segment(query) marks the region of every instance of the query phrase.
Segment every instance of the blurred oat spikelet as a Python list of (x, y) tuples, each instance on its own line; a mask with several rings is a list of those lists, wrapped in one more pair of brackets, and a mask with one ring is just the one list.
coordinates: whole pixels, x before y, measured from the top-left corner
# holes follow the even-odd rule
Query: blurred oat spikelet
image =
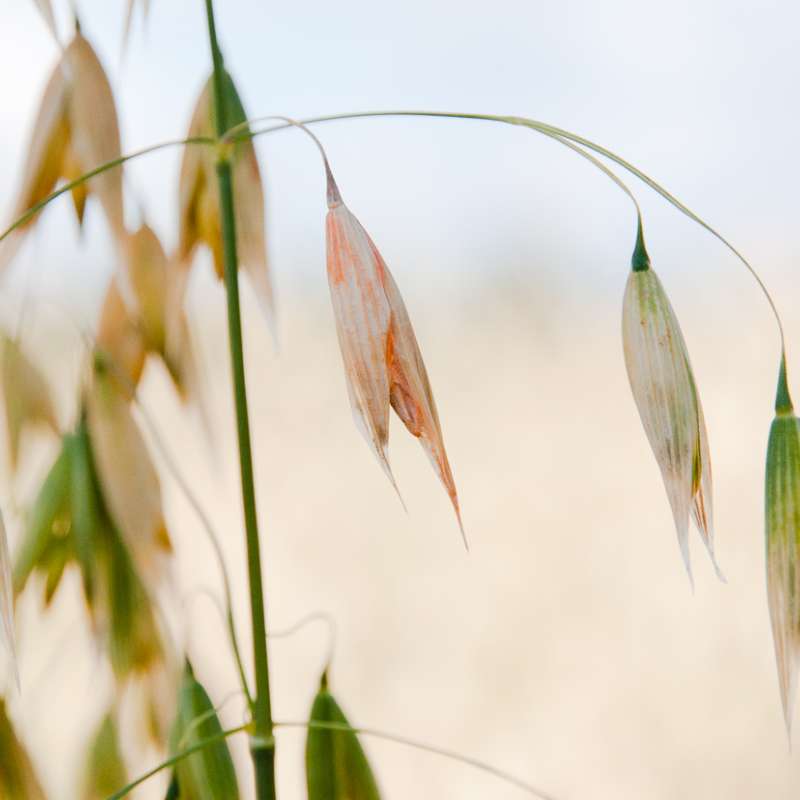
[(191, 334), (185, 308), (186, 272), (170, 263), (158, 238), (149, 226), (144, 225), (125, 238), (124, 254), (128, 280), (132, 293), (132, 303), (126, 303), (116, 277), (112, 278), (102, 306), (97, 336), (97, 346), (111, 361), (120, 378), (120, 385), (131, 397), (140, 380), (148, 353), (157, 355), (164, 363), (182, 399), (201, 403), (198, 372)]
[[(305, 753), (308, 800), (380, 800), (380, 795), (375, 777), (356, 734), (351, 731), (328, 729), (309, 725)], [(314, 700), (310, 715), (310, 722), (321, 722), (350, 727), (349, 723), (342, 710), (329, 690), (327, 673), (323, 673), (318, 692)]]
[(351, 406), (356, 423), (370, 445), (391, 482), (397, 488), (388, 459), (389, 409), (393, 408), (411, 434), (418, 438), (450, 498), (463, 534), (457, 491), (446, 453), (437, 409), (423, 359), (406, 308), (394, 279), (375, 245), (361, 224), (342, 201), (337, 185), (328, 169), (328, 210), (326, 226), (328, 280)]
[(783, 710), (787, 730), (790, 734), (800, 663), (800, 538), (800, 421), (795, 415), (788, 389), (784, 356), (781, 365), (775, 406), (776, 414), (770, 430), (766, 466), (765, 511), (767, 590)]
[(145, 583), (108, 508), (95, 467), (95, 461), (86, 423), (83, 417), (74, 431), (64, 437), (61, 450), (41, 487), (27, 519), (25, 531), (15, 556), (13, 576), (15, 594), (22, 592), (33, 573), (44, 575), (44, 598), (46, 606), (53, 600), (66, 567), (74, 562), (80, 570), (84, 595), (92, 624), (98, 638), (107, 645), (110, 661), (115, 674), (121, 680), (145, 672), (161, 661), (164, 653), (151, 596), (151, 583)]
[[(273, 292), (269, 273), (266, 249), (264, 195), (259, 165), (253, 142), (246, 138), (231, 143), (237, 249), (240, 265), (244, 270), (258, 299), (262, 311), (274, 335), (275, 319)], [(220, 219), (220, 213), (214, 149), (205, 145), (184, 148), (179, 187), (179, 234), (178, 259), (187, 264), (199, 244), (205, 244), (211, 251), (217, 276), (224, 278), (224, 265)], [(197, 101), (187, 137), (214, 137), (216, 131), (212, 79), (208, 79)], [(244, 123), (247, 117), (238, 93), (230, 75), (226, 72), (224, 76), (224, 100), (227, 104), (225, 118), (231, 128)]]
[(0, 334), (0, 357), (2, 361), (2, 392), (4, 407), (9, 458), (12, 471), (16, 470), (19, 461), (20, 443), (23, 432), (28, 426), (42, 425), (57, 434), (59, 427), (49, 388), (40, 371), (28, 357), (17, 340), (4, 334)]
[(633, 260), (633, 268), (628, 278), (623, 302), (622, 333), (626, 367), (633, 395), (647, 436), (659, 466), (673, 513), (680, 549), (691, 581), (692, 577), (688, 540), (689, 517), (692, 516), (710, 555), (718, 575), (722, 578), (714, 556), (711, 464), (707, 434), (700, 400), (680, 326), (659, 279), (651, 267), (644, 244), (640, 225)]
[(132, 414), (129, 387), (115, 375), (104, 353), (98, 351), (95, 355), (92, 373), (85, 395), (86, 421), (96, 471), (107, 508), (137, 566), (137, 570), (151, 584), (157, 583), (163, 564), (163, 556), (172, 550), (164, 518), (159, 478), (142, 434)]
[[(120, 157), (121, 153), (119, 128), (112, 90), (99, 59), (89, 42), (78, 32), (63, 52), (47, 84), (33, 129), (17, 198), (12, 208), (12, 218), (16, 219), (52, 192), (59, 180), (71, 181), (100, 165)], [(97, 194), (113, 234), (120, 242), (124, 232), (122, 179), (121, 169), (117, 168), (105, 172), (73, 188), (72, 197), (79, 224), (83, 219), (88, 194)], [(0, 269), (5, 268), (13, 257), (25, 232), (35, 220), (30, 220), (0, 244)]]
[(109, 711), (103, 718), (90, 742), (82, 776), (81, 800), (105, 800), (128, 783), (128, 774), (121, 751), (117, 720), (113, 712)]
[(27, 752), (17, 737), (7, 711), (5, 701), (0, 697), (0, 799), (9, 800), (45, 800), (45, 796)]
[[(208, 746), (179, 761), (176, 765), (168, 797), (178, 797), (182, 800), (239, 800), (239, 791), (235, 771), (227, 742), (221, 738)], [(205, 689), (197, 680), (187, 660), (179, 696), (178, 707), (170, 741), (170, 749), (173, 754), (183, 751), (206, 740), (220, 735), (223, 730), (213, 705)]]

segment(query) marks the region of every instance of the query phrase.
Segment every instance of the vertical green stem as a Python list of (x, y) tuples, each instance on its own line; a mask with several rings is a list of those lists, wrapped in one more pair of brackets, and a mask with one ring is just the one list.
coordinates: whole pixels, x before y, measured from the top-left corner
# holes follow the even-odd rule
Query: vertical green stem
[[(239, 296), (233, 184), (229, 150), (220, 149), (216, 167), (218, 179), (230, 348), (237, 428), (243, 505), (246, 536), (255, 670), (254, 732), (250, 742), (256, 780), (256, 795), (259, 800), (275, 800), (275, 749), (271, 711), (264, 599), (247, 402)], [(216, 132), (219, 138), (227, 131), (224, 66), (216, 35), (213, 6), (213, 0), (205, 0), (213, 65), (213, 80)]]

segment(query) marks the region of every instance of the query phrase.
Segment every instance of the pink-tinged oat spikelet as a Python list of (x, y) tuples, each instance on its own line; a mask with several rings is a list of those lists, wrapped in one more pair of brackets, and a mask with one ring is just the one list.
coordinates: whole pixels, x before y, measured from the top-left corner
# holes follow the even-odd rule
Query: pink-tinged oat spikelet
[(662, 286), (647, 257), (640, 228), (631, 272), (628, 279), (623, 304), (622, 334), (626, 366), (633, 395), (647, 436), (661, 471), (674, 518), (680, 549), (691, 581), (692, 578), (688, 542), (689, 517), (693, 518), (720, 577), (714, 556), (711, 469), (708, 441), (702, 409), (684, 340), (676, 317)]
[[(95, 51), (81, 34), (77, 33), (63, 53), (46, 86), (34, 127), (25, 163), (21, 185), (12, 210), (12, 218), (16, 219), (50, 194), (60, 180), (71, 181), (94, 168), (121, 156), (119, 128), (112, 90)], [(78, 220), (82, 222), (88, 194), (97, 194), (114, 235), (119, 241), (124, 233), (122, 179), (121, 168), (109, 170), (74, 188), (72, 196)], [(0, 245), (0, 269), (6, 266), (12, 258), (26, 229), (31, 225), (31, 221), (16, 231)]]
[(772, 424), (769, 436), (766, 470), (765, 497), (766, 560), (768, 597), (782, 703), (787, 732), (790, 732), (800, 664), (800, 524), (800, 420), (795, 416), (788, 390), (784, 357), (781, 364), (776, 403), (776, 416)]
[(343, 202), (333, 178), (328, 168), (328, 212), (326, 226), (328, 279), (351, 405), (355, 420), (393, 484), (394, 480), (388, 460), (389, 408), (393, 408), (412, 435), (419, 439), (450, 497), (463, 533), (456, 489), (445, 450), (438, 414), (427, 374), (408, 314), (394, 279), (369, 235)]

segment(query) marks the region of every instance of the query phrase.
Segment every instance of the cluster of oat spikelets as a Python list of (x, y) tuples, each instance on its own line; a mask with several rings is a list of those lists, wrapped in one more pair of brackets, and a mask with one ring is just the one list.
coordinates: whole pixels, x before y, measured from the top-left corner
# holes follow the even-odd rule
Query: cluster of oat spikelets
[[(225, 278), (214, 148), (197, 144), (184, 150), (178, 196), (180, 225), (176, 253), (168, 254), (146, 223), (133, 232), (126, 229), (121, 167), (108, 170), (74, 186), (70, 191), (80, 225), (90, 196), (98, 199), (117, 247), (117, 267), (104, 299), (82, 386), (78, 417), (65, 425), (57, 416), (44, 379), (16, 337), (2, 336), (2, 380), (9, 462), (16, 470), (25, 426), (40, 424), (61, 438), (61, 447), (31, 510), (12, 566), (3, 534), (0, 549), (4, 583), (0, 606), (5, 640), (13, 659), (13, 600), (35, 575), (41, 577), (46, 605), (53, 599), (66, 566), (80, 570), (87, 611), (121, 690), (132, 683), (141, 690), (153, 742), (179, 748), (219, 731), (212, 705), (189, 666), (168, 649), (152, 600), (164, 576), (171, 545), (163, 515), (159, 479), (131, 408), (147, 357), (161, 358), (184, 402), (200, 405), (202, 400), (184, 302), (194, 255), (199, 245), (209, 248), (218, 278)], [(459, 502), (431, 386), (405, 305), (393, 276), (365, 229), (345, 204), (326, 160), (328, 211), (326, 227), (328, 281), (354, 419), (394, 486), (388, 451), (390, 408), (422, 445), (447, 492), (461, 524)], [(647, 255), (640, 229), (623, 303), (623, 347), (629, 379), (642, 422), (662, 474), (682, 554), (691, 580), (687, 531), (692, 519), (715, 565), (710, 449), (698, 389), (678, 321)], [(93, 48), (79, 30), (62, 51), (42, 98), (11, 218), (15, 219), (47, 197), (60, 181), (70, 181), (121, 156), (120, 136), (112, 89)], [(800, 657), (800, 427), (790, 400), (783, 356), (766, 466), (766, 537), (768, 592), (784, 716), (790, 728)], [(274, 328), (275, 308), (267, 261), (261, 169), (251, 140), (245, 136), (232, 142), (238, 256), (268, 324)], [(113, 702), (93, 741), (86, 771), (85, 797), (101, 797), (126, 781)], [(188, 797), (192, 786), (217, 781), (209, 797), (231, 797), (238, 790), (226, 746), (221, 743), (202, 758), (219, 759), (204, 778), (188, 768), (206, 763), (199, 756), (174, 772), (173, 782)], [(14, 753), (17, 786), (30, 798), (42, 795), (2, 705), (0, 709), (0, 753)], [(318, 774), (317, 796), (377, 797), (376, 785), (353, 736), (343, 757), (354, 759), (349, 774), (364, 775), (357, 793), (324, 784), (332, 775)], [(197, 101), (187, 136), (212, 139), (215, 131), (211, 83), (207, 82)], [(246, 115), (232, 79), (225, 75), (226, 120), (246, 131)], [(35, 215), (0, 244), (0, 271), (7, 267), (35, 221)], [(316, 713), (344, 719), (322, 683)], [(310, 767), (325, 760), (312, 754), (334, 742), (320, 732), (309, 738)], [(48, 2), (37, 1), (55, 37), (56, 25)]]

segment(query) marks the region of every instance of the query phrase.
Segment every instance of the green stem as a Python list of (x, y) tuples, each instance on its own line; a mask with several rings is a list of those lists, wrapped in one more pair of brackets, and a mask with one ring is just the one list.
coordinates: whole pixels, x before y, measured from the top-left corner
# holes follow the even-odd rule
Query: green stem
[(137, 787), (162, 771), (176, 764), (191, 755), (211, 745), (250, 728), (250, 724), (246, 723), (235, 728), (223, 731), (218, 734), (211, 736), (162, 762), (110, 796), (107, 800), (121, 800)]
[[(275, 750), (271, 706), (264, 596), (254, 483), (244, 362), (238, 279), (238, 268), (232, 170), (229, 156), (224, 148), (219, 148), (216, 168), (218, 181), (227, 309), (244, 517), (246, 537), (255, 677), (255, 695), (253, 709), (254, 732), (250, 743), (256, 781), (257, 800), (275, 800)], [(213, 0), (205, 0), (206, 12), (213, 65), (213, 81), (216, 133), (220, 139), (227, 129), (224, 66), (216, 35)]]

